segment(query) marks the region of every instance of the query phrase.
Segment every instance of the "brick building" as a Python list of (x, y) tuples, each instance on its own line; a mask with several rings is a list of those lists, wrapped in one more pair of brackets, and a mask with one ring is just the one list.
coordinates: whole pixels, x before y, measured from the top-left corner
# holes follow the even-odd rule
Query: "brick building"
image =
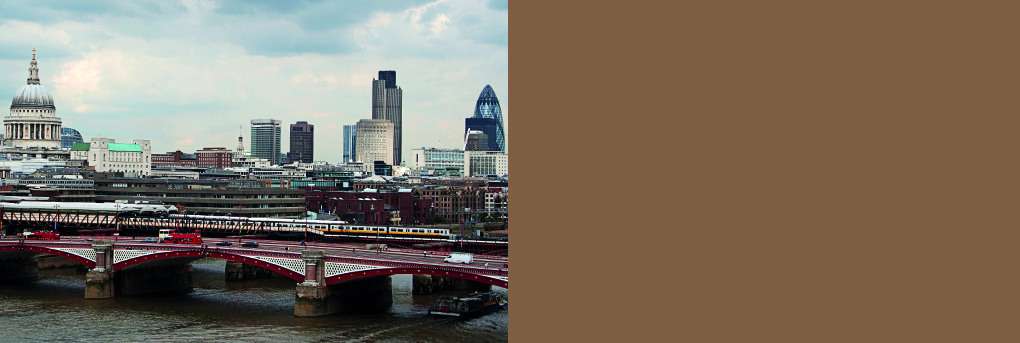
[(394, 190), (387, 189), (383, 190), (369, 189), (358, 192), (346, 191), (340, 191), (335, 187), (301, 187), (305, 192), (305, 198), (307, 206), (311, 211), (319, 212), (334, 213), (342, 220), (358, 224), (373, 225), (424, 225), (435, 212), (430, 199), (424, 199), (420, 190), (416, 188), (405, 188)]
[(196, 166), (199, 167), (223, 169), (232, 167), (233, 152), (222, 147), (207, 147), (195, 152), (196, 160)]

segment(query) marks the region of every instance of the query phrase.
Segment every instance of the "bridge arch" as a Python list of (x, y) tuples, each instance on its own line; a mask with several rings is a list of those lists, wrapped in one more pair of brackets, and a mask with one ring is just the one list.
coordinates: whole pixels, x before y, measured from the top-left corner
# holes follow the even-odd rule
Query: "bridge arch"
[(17, 258), (22, 256), (27, 257), (31, 257), (40, 253), (63, 257), (83, 264), (91, 268), (95, 268), (96, 264), (94, 260), (95, 252), (90, 247), (86, 249), (83, 248), (80, 250), (91, 251), (92, 260), (87, 257), (52, 248), (41, 246), (17, 245), (9, 245), (7, 246), (0, 246), (0, 258)]
[(350, 272), (326, 277), (326, 284), (329, 285), (349, 280), (365, 277), (404, 274), (415, 274), (444, 276), (457, 278), (480, 282), (508, 289), (508, 280), (501, 279), (495, 277), (465, 272), (451, 271), (422, 267), (401, 267), (399, 268), (386, 268), (374, 269)]
[(178, 263), (186, 263), (203, 258), (217, 258), (229, 261), (235, 261), (264, 268), (281, 274), (299, 282), (304, 281), (304, 275), (298, 273), (291, 269), (295, 266), (286, 266), (282, 264), (273, 263), (243, 255), (222, 251), (214, 252), (189, 250), (191, 251), (163, 251), (139, 256), (122, 261), (114, 264), (114, 271), (136, 266), (139, 267), (154, 264), (166, 264), (160, 261), (172, 260), (181, 261)]

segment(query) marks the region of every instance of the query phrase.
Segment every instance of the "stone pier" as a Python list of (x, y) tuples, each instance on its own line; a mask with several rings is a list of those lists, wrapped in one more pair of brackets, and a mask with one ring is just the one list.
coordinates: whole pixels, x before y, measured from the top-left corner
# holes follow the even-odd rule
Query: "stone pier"
[(380, 276), (350, 280), (332, 285), (326, 287), (324, 279), (324, 252), (306, 250), (301, 253), (305, 264), (305, 281), (296, 286), (295, 305), (295, 316), (320, 316), (342, 312), (353, 312), (368, 311), (392, 306), (392, 284), (389, 276)]
[(96, 266), (86, 274), (86, 280), (85, 299), (103, 299), (115, 297), (115, 290), (116, 290), (113, 273), (113, 245), (111, 241), (107, 240), (101, 240), (93, 242), (93, 248), (96, 253)]
[(192, 289), (192, 268), (191, 264), (167, 265), (160, 265), (149, 267), (142, 267), (138, 266), (113, 272), (113, 242), (108, 240), (101, 240), (93, 243), (93, 248), (96, 252), (97, 265), (86, 273), (85, 299), (104, 299), (122, 295), (132, 295), (149, 293), (186, 291)]

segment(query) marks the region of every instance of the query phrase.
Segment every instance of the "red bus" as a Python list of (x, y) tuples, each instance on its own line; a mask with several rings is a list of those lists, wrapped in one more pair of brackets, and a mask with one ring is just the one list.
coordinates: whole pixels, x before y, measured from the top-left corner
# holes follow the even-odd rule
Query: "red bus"
[(164, 237), (162, 232), (160, 236), (163, 237), (162, 243), (185, 244), (195, 244), (197, 245), (202, 244), (202, 238), (199, 230), (197, 230), (193, 233), (178, 233), (174, 230), (169, 230), (169, 233)]
[(19, 238), (23, 238), (29, 240), (59, 240), (60, 236), (59, 232), (51, 231), (39, 231), (35, 232), (29, 232), (19, 233)]

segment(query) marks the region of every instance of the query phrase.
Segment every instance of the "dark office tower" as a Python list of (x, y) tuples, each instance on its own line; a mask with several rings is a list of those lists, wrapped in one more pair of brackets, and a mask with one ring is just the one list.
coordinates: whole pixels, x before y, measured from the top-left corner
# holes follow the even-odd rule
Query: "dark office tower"
[(357, 138), (356, 131), (356, 125), (343, 125), (343, 162), (346, 163), (351, 161), (356, 158), (357, 154), (356, 147)]
[(401, 151), (402, 147), (402, 89), (396, 85), (396, 71), (379, 71), (379, 80), (373, 79), (372, 108), (372, 119), (386, 119), (393, 123), (393, 159), (390, 163), (396, 166), (401, 165), (402, 159)]
[(291, 161), (299, 161), (303, 163), (313, 163), (314, 139), (314, 125), (310, 125), (304, 121), (299, 121), (295, 124), (290, 124), (290, 155)]
[[(505, 133), (500, 105), (498, 100), (493, 90), (490, 85), (486, 85), (483, 89), (477, 101), (473, 117), (467, 119), (465, 123), (465, 133), (469, 130), (479, 130), (484, 132), (489, 138), (489, 143), (488, 148), (492, 151), (506, 151)], [(489, 120), (476, 120), (478, 119), (491, 119)]]
[[(479, 139), (483, 140), (482, 144), (473, 145), (473, 149), (464, 148), (469, 151), (500, 151), (497, 139), (497, 135), (499, 127), (496, 119), (490, 118), (466, 118), (465, 123), (466, 133), (470, 133), (473, 130), (480, 131), (480, 136), (476, 135), (475, 140)], [(468, 134), (469, 139), (472, 135)]]

